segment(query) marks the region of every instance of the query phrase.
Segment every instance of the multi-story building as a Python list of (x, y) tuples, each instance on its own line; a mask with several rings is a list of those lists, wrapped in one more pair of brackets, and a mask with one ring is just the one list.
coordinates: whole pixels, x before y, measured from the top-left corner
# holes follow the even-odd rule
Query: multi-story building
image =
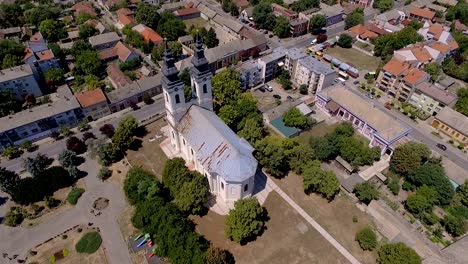
[(333, 86), (323, 90), (316, 95), (317, 103), (318, 108), (331, 116), (335, 116), (340, 119), (351, 123), (355, 129), (370, 141), (369, 147), (379, 147), (381, 150), (381, 155), (385, 154), (390, 155), (392, 154), (399, 141), (406, 137), (409, 133), (410, 129), (385, 112), (380, 110), (357, 94), (341, 84), (337, 84)]
[(308, 94), (314, 94), (321, 91), (323, 89), (332, 85), (334, 81), (337, 77), (337, 73), (328, 65), (312, 57), (308, 56), (298, 60), (297, 65), (297, 69), (294, 76), (292, 76), (292, 81), (296, 86), (305, 85), (308, 87)]
[(288, 20), (292, 20), (297, 19), (299, 15), (297, 13), (290, 9), (288, 9), (282, 6), (275, 3), (271, 4), (271, 5), (273, 13), (274, 14), (277, 16), (283, 16), (287, 18)]
[(262, 68), (256, 60), (253, 60), (240, 64), (237, 68), (238, 73), (239, 71), (241, 84), (241, 89), (244, 90), (255, 87), (263, 82), (262, 73)]
[(290, 21), (290, 33), (292, 37), (297, 37), (306, 34), (308, 30), (309, 20), (305, 19), (298, 18)]
[(34, 76), (33, 71), (30, 65), (25, 64), (18, 66), (1, 70), (0, 71), (0, 89), (7, 89), (16, 95), (18, 99), (22, 100), (26, 95), (30, 94), (36, 97), (42, 95), (42, 92)]
[(411, 68), (400, 78), (399, 83), (396, 90), (389, 89), (388, 94), (395, 98), (401, 102), (407, 102), (412, 94), (415, 90), (417, 85), (423, 82), (429, 81), (430, 75), (423, 71), (416, 68)]
[(412, 94), (410, 98), (409, 102), (418, 108), (424, 111), (430, 115), (434, 115), (438, 113), (442, 108), (447, 107), (451, 107), (457, 102), (457, 97), (446, 91), (439, 88), (432, 84), (428, 82), (423, 82), (415, 86), (416, 90)]
[(49, 70), (53, 68), (59, 68), (58, 60), (54, 55), (52, 50), (48, 49), (43, 51), (33, 52), (28, 48), (26, 50), (26, 54), (23, 60), (24, 63), (30, 65), (34, 76), (38, 81), (43, 79), (45, 73)]
[(284, 62), (284, 69), (289, 72), (290, 76), (295, 76), (296, 74), (297, 64), (298, 60), (310, 56), (302, 50), (298, 48), (290, 48), (292, 49), (287, 49), (285, 52), (286, 56)]
[(88, 122), (95, 120), (108, 115), (111, 113), (107, 103), (107, 100), (105, 95), (101, 89), (95, 89), (93, 90), (76, 93), (75, 96), (83, 111), (83, 113)]
[(5, 147), (11, 145), (17, 145), (26, 140), (35, 141), (49, 136), (53, 131), (57, 131), (60, 126), (76, 126), (84, 117), (83, 113), (78, 102), (73, 95), (66, 84), (57, 88), (57, 92), (49, 95), (51, 102), (44, 104), (7, 116), (0, 118), (0, 146)]
[(89, 40), (88, 40), (92, 47), (98, 50), (102, 50), (111, 48), (115, 46), (120, 40), (120, 38), (117, 33), (113, 32), (110, 32), (106, 33), (90, 37)]
[(271, 53), (258, 59), (258, 63), (260, 66), (262, 70), (261, 75), (262, 79), (266, 82), (270, 81), (276, 77), (279, 73), (284, 65), (285, 55), (286, 51), (284, 48), (280, 47), (278, 48), (277, 48)]
[(448, 107), (445, 107), (441, 109), (432, 122), (432, 126), (442, 133), (468, 146), (468, 126), (467, 117), (460, 113)]

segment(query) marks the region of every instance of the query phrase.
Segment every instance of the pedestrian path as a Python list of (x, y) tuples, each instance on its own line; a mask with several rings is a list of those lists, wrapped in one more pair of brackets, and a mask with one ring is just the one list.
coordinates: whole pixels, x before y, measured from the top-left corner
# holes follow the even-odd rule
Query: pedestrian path
[(360, 264), (360, 262), (347, 250), (337, 241), (318, 223), (307, 213), (295, 202), (280, 188), (277, 185), (273, 180), (270, 179), (267, 181), (267, 185), (276, 192), (295, 210), (310, 224), (328, 241), (352, 264)]

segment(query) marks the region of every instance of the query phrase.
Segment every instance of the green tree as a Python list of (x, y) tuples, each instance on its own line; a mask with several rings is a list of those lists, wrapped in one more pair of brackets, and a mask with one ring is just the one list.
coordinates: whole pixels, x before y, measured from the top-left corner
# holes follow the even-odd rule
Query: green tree
[(399, 174), (404, 176), (418, 168), (421, 164), (421, 163), (429, 158), (431, 154), (431, 152), (427, 146), (423, 144), (414, 142), (410, 142), (400, 146), (398, 146), (393, 153), (390, 165), (391, 170)]
[(203, 41), (203, 43), (208, 47), (206, 48), (211, 48), (215, 47), (219, 45), (219, 40), (217, 37), (215, 30), (211, 27), (210, 28), (204, 37), (202, 37)]
[(269, 136), (257, 141), (255, 144), (256, 153), (256, 157), (261, 165), (265, 167), (270, 174), (275, 177), (281, 177), (287, 174), (290, 168), (289, 165), (289, 161), (288, 157), (293, 147), (298, 144), (290, 139), (285, 139), (275, 136)]
[(45, 72), (45, 78), (48, 83), (57, 84), (59, 84), (63, 82), (65, 78), (65, 73), (63, 69), (57, 68), (52, 68)]
[(2, 155), (4, 157), (9, 158), (7, 159), (12, 159), (20, 156), (22, 153), (19, 148), (10, 145), (3, 150)]
[(178, 193), (186, 182), (190, 182), (192, 176), (189, 171), (185, 165), (185, 161), (181, 158), (174, 158), (166, 161), (162, 175), (162, 180), (165, 186), (167, 186), (173, 195), (174, 194)]
[(3, 117), (15, 112), (19, 111), (21, 108), (21, 103), (16, 97), (14, 93), (7, 89), (3, 89), (1, 90), (0, 91), (0, 117)]
[(311, 16), (309, 23), (309, 29), (315, 34), (316, 34), (322, 30), (322, 28), (326, 26), (326, 16), (324, 15), (318, 14)]
[(0, 40), (0, 61), (2, 65), (0, 66), (3, 68), (7, 68), (15, 66), (21, 64), (21, 59), (24, 55), (24, 46), (18, 42), (13, 40), (5, 39), (4, 40)]
[(34, 150), (36, 146), (30, 141), (29, 140), (25, 140), (20, 144), (20, 148), (29, 152), (33, 151)]
[(84, 12), (80, 12), (77, 17), (76, 20), (79, 25), (83, 24), (87, 21), (94, 18), (95, 17), (89, 14)]
[[(158, 46), (153, 48), (151, 53), (151, 57), (154, 62), (157, 62), (163, 59), (164, 49), (165, 51), (165, 45), (160, 45)], [(182, 54), (182, 47), (180, 43), (176, 41), (169, 41), (168, 44), (169, 48), (170, 48), (172, 53), (174, 57), (180, 57)]]
[(320, 168), (320, 162), (317, 160), (311, 161), (305, 164), (302, 169), (302, 173), (304, 185), (304, 191), (307, 193), (313, 192), (317, 192), (321, 194), (329, 200), (333, 198), (335, 194), (339, 192), (340, 184), (334, 173), (331, 171), (325, 171)]
[(277, 79), (277, 82), (281, 85), (283, 89), (288, 90), (292, 88), (291, 76), (290, 75), (288, 71), (284, 70), (282, 70)]
[(287, 18), (283, 16), (280, 16), (277, 20), (276, 24), (272, 32), (280, 38), (284, 38), (289, 37), (290, 33), (290, 26), (289, 22)]
[(140, 3), (139, 3), (136, 10), (136, 14), (135, 18), (138, 23), (141, 23), (151, 28), (156, 30), (160, 20), (161, 20), (161, 16), (158, 12), (158, 8), (157, 5), (150, 5), (146, 3), (142, 2)]
[(291, 4), (290, 7), (293, 11), (300, 12), (310, 9), (314, 8), (318, 8), (320, 5), (320, 1), (318, 0), (299, 0), (301, 1), (297, 1)]
[(402, 263), (409, 264), (421, 264), (421, 257), (411, 248), (400, 242), (401, 243), (389, 244), (383, 245), (379, 250), (378, 254), (379, 256), (379, 264), (397, 264)]
[(461, 199), (461, 201), (464, 205), (468, 207), (468, 180), (465, 180), (464, 184), (460, 185), (457, 190), (457, 192)]
[(186, 29), (185, 25), (182, 20), (177, 19), (174, 14), (167, 12), (163, 13), (161, 18), (158, 24), (157, 31), (158, 32), (169, 41), (175, 41), (180, 37), (185, 35), (186, 33)]
[[(35, 26), (40, 26), (41, 22), (45, 21), (46, 20), (51, 20), (53, 21), (58, 18), (61, 12), (62, 11), (58, 8), (49, 6), (42, 5), (29, 9), (24, 12), (24, 20), (29, 24), (31, 24)], [(42, 30), (39, 31), (44, 34)]]
[(392, 9), (394, 5), (394, 1), (392, 0), (376, 0), (373, 5), (373, 7), (377, 9), (382, 13), (384, 12)]
[(234, 258), (230, 252), (213, 246), (210, 246), (206, 253), (206, 264), (234, 264), (235, 262)]
[(454, 195), (454, 189), (450, 181), (446, 176), (443, 168), (440, 164), (436, 164), (429, 162), (427, 162), (414, 171), (408, 175), (408, 180), (409, 180), (419, 186), (426, 185), (430, 187), (434, 187), (439, 194), (439, 202), (441, 205), (445, 205), (449, 204), (451, 200)]
[(250, 239), (252, 239), (259, 235), (262, 231), (264, 227), (265, 223), (265, 217), (266, 213), (264, 208), (259, 204), (256, 198), (247, 198), (239, 200), (234, 203), (234, 209), (230, 210), (229, 214), (226, 220), (226, 228), (225, 230), (227, 238), (234, 241), (239, 243), (243, 243)]
[(345, 33), (342, 33), (339, 37), (339, 39), (337, 43), (338, 45), (339, 46), (343, 48), (350, 48), (352, 47), (353, 39), (351, 36)]
[(65, 32), (63, 23), (59, 21), (55, 21), (50, 19), (46, 19), (40, 23), (39, 29), (42, 34), (47, 41), (51, 42), (55, 42), (67, 36), (66, 32)]
[(355, 8), (350, 14), (346, 16), (345, 21), (345, 29), (346, 29), (350, 28), (359, 24), (363, 24), (364, 22), (364, 10), (360, 8)]
[(374, 231), (369, 227), (366, 227), (360, 231), (356, 234), (355, 240), (359, 242), (360, 247), (364, 250), (372, 250), (376, 248), (377, 244), (377, 237)]
[(261, 139), (264, 135), (264, 132), (263, 125), (258, 119), (254, 118), (246, 118), (244, 128), (242, 129), (238, 132), (238, 136), (239, 136), (245, 139), (251, 144), (255, 144), (256, 141)]
[(467, 116), (468, 116), (468, 88), (466, 87), (464, 88), (460, 88), (457, 92), (458, 99), (456, 103), (454, 108), (459, 112)]
[(213, 76), (212, 80), (213, 98), (215, 103), (218, 107), (226, 104), (230, 104), (233, 100), (237, 99), (241, 92), (240, 89), (240, 84), (241, 86), (239, 74), (235, 71), (231, 69), (227, 69), (219, 72)]
[(186, 212), (192, 214), (197, 214), (203, 211), (204, 205), (208, 200), (209, 192), (207, 178), (197, 172), (192, 172), (191, 174), (192, 176), (190, 181), (184, 183), (175, 196), (175, 203), (182, 212)]
[(84, 24), (79, 27), (79, 36), (80, 38), (85, 40), (92, 36), (93, 36), (98, 32), (96, 28), (92, 25), (90, 24)]
[(75, 72), (80, 75), (93, 75), (97, 76), (101, 73), (102, 65), (102, 64), (96, 51), (90, 50), (85, 50), (81, 52), (80, 52), (78, 56), (76, 57)]
[(61, 126), (59, 129), (59, 133), (64, 137), (68, 137), (72, 135), (73, 133), (69, 127), (67, 126)]
[(20, 57), (14, 55), (8, 54), (3, 58), (2, 64), (2, 68), (7, 69), (5, 68), (10, 68), (15, 66), (23, 64), (22, 63), (22, 61)]
[(310, 128), (312, 124), (312, 120), (308, 117), (301, 113), (298, 109), (294, 107), (287, 111), (283, 116), (283, 121), (286, 126), (292, 127), (296, 127), (301, 129), (305, 129)]
[(315, 151), (307, 144), (298, 144), (291, 149), (291, 153), (289, 156), (289, 166), (294, 172), (299, 174), (303, 172), (302, 171), (303, 165), (312, 160), (316, 159)]
[(383, 58), (389, 55), (393, 54), (394, 51), (415, 43), (423, 40), (423, 37), (417, 33), (417, 30), (412, 27), (406, 27), (400, 31), (389, 34), (379, 36), (374, 42), (375, 45), (374, 50), (375, 55)]
[(76, 153), (70, 150), (64, 150), (59, 154), (58, 159), (59, 163), (64, 167), (68, 167), (74, 165), (76, 165), (78, 157), (77, 157)]
[(132, 116), (128, 116), (120, 121), (117, 129), (115, 133), (112, 137), (112, 141), (115, 146), (119, 149), (124, 151), (128, 149), (130, 147), (134, 140), (134, 135), (136, 131), (139, 126), (138, 121)]
[(272, 11), (270, 3), (262, 2), (255, 6), (254, 7), (252, 15), (254, 21), (259, 27), (263, 29), (272, 30), (275, 28), (276, 22), (276, 18)]
[(377, 200), (379, 198), (380, 194), (375, 185), (367, 181), (366, 181), (355, 186), (353, 191), (361, 202), (368, 204), (373, 200)]
[(408, 197), (407, 202), (406, 200), (406, 205), (409, 211), (416, 214), (419, 214), (430, 209), (431, 207), (430, 203), (428, 201), (425, 196), (421, 195), (420, 195), (416, 193)]
[(20, 180), (20, 178), (18, 174), (12, 171), (10, 171), (2, 167), (0, 167), (0, 190), (10, 195), (12, 195), (17, 184)]
[(34, 157), (27, 157), (27, 158), (23, 160), (23, 165), (24, 169), (30, 173), (33, 177), (37, 177), (45, 171), (47, 167), (51, 164), (52, 160), (45, 155), (39, 153)]
[(81, 140), (75, 136), (71, 136), (73, 137), (68, 138), (66, 142), (66, 146), (68, 150), (75, 152), (77, 154), (81, 154), (85, 152), (87, 148), (86, 144)]
[(452, 235), (457, 237), (458, 236), (464, 235), (466, 231), (464, 220), (462, 218), (453, 216), (451, 215), (446, 215), (443, 221), (443, 223), (447, 231), (448, 232)]
[(431, 75), (431, 79), (433, 82), (437, 82), (439, 79), (442, 73), (442, 67), (437, 63), (434, 62), (424, 65), (424, 71)]

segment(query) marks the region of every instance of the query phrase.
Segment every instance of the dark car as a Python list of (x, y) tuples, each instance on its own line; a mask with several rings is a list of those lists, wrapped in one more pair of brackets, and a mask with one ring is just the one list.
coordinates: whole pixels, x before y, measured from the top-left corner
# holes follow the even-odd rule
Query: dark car
[(273, 34), (271, 34), (270, 33), (269, 38), (272, 38), (273, 36)]
[(281, 96), (277, 94), (275, 94), (272, 96), (276, 99), (281, 99)]
[(294, 98), (292, 98), (292, 97), (288, 95), (287, 98), (288, 100), (292, 102), (293, 100), (294, 102)]
[(359, 80), (356, 80), (352, 83), (356, 85), (357, 84), (359, 84)]
[(437, 143), (436, 146), (441, 149), (441, 150), (446, 151), (447, 147), (444, 145), (440, 143)]

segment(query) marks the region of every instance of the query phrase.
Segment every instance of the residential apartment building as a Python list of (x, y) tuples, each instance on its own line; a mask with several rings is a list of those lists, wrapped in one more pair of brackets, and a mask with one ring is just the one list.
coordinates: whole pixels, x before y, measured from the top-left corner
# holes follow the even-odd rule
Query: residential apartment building
[(106, 33), (90, 37), (89, 40), (88, 40), (92, 47), (98, 50), (102, 50), (111, 48), (115, 46), (120, 40), (120, 38), (117, 33), (113, 32), (110, 32)]
[(457, 100), (456, 96), (444, 90), (443, 90), (428, 82), (423, 82), (415, 86), (416, 90), (412, 94), (410, 98), (409, 102), (418, 108), (424, 111), (430, 115), (436, 115), (442, 108), (447, 107), (453, 107)]
[(7, 89), (14, 93), (18, 99), (23, 100), (26, 95), (31, 94), (37, 97), (42, 95), (42, 92), (34, 76), (33, 70), (30, 65), (26, 64), (18, 66), (1, 70), (0, 71), (0, 89), (4, 90)]
[(277, 16), (283, 16), (287, 18), (289, 20), (293, 20), (298, 18), (299, 17), (298, 13), (297, 13), (290, 9), (288, 9), (282, 6), (275, 3), (271, 4), (271, 5), (273, 13), (274, 14)]
[(294, 76), (292, 76), (292, 82), (297, 86), (306, 85), (308, 88), (308, 94), (314, 94), (321, 91), (323, 89), (332, 85), (334, 81), (338, 76), (336, 72), (330, 67), (328, 63), (324, 63), (311, 56), (307, 56), (298, 60), (297, 65), (297, 69)]
[(430, 75), (423, 71), (419, 69), (415, 68), (411, 68), (406, 72), (404, 74), (400, 80), (399, 84), (396, 90), (391, 90), (387, 93), (392, 96), (398, 100), (402, 102), (407, 102), (412, 94), (415, 90), (417, 85), (423, 82), (426, 82), (430, 80)]
[(290, 21), (290, 33), (292, 37), (297, 37), (306, 34), (308, 30), (309, 20), (305, 19), (298, 18)]
[(276, 77), (280, 72), (283, 66), (284, 66), (284, 62), (286, 55), (286, 51), (284, 48), (280, 47), (278, 48), (277, 48), (271, 53), (258, 59), (258, 63), (262, 70), (261, 73), (262, 79), (266, 82), (270, 81)]
[(350, 122), (356, 130), (370, 141), (369, 147), (379, 147), (381, 150), (381, 155), (391, 155), (398, 144), (398, 142), (406, 137), (409, 133), (410, 129), (385, 112), (380, 110), (357, 94), (353, 91), (340, 84), (335, 85), (327, 88), (316, 94), (316, 103), (317, 107), (330, 116), (334, 116), (344, 121)]
[(43, 51), (34, 52), (27, 47), (25, 57), (23, 58), (23, 62), (31, 67), (34, 76), (38, 81), (44, 79), (44, 74), (49, 70), (53, 68), (60, 68), (57, 58), (53, 54), (52, 50), (48, 49)]
[(243, 63), (241, 64), (235, 69), (240, 73), (241, 89), (244, 90), (249, 89), (257, 86), (263, 83), (262, 68), (258, 62), (258, 61), (254, 60)]
[(432, 126), (442, 133), (468, 146), (468, 126), (467, 117), (460, 113), (448, 107), (444, 107), (435, 117), (432, 122)]
[(297, 62), (301, 59), (310, 56), (302, 50), (298, 48), (290, 48), (292, 49), (287, 49), (285, 52), (284, 69), (288, 71), (291, 77), (296, 75), (297, 66)]
[(101, 89), (95, 89), (93, 90), (76, 93), (75, 96), (76, 99), (82, 108), (83, 114), (87, 121), (90, 122), (98, 119), (108, 115), (111, 113), (107, 103), (107, 99), (105, 95)]
[(43, 104), (24, 111), (0, 118), (0, 146), (5, 147), (11, 145), (18, 145), (25, 140), (35, 141), (49, 136), (53, 131), (57, 131), (60, 126), (66, 125), (72, 127), (77, 125), (84, 117), (83, 113), (78, 102), (73, 95), (67, 85), (57, 87), (57, 92), (50, 95), (51, 102), (47, 104)]

